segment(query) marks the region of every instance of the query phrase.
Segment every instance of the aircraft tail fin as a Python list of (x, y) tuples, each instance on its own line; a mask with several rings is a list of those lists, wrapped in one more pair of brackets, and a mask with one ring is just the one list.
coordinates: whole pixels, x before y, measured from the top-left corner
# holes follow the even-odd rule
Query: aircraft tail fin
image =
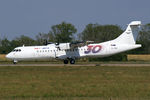
[(137, 37), (139, 32), (140, 24), (141, 26), (141, 21), (132, 21), (128, 26), (126, 30), (118, 37), (113, 41), (123, 44), (135, 44), (136, 42)]

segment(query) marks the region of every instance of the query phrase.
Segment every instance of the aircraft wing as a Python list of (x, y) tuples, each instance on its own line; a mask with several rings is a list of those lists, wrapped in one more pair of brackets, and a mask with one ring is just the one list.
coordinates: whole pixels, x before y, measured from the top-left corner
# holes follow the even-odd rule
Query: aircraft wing
[(65, 43), (61, 43), (58, 45), (56, 45), (56, 49), (57, 48), (60, 50), (66, 50), (73, 49), (87, 45), (93, 43), (95, 41), (89, 41), (83, 42), (75, 41), (77, 42)]
[(70, 49), (72, 49), (84, 46), (94, 42), (95, 41), (88, 41), (84, 42), (71, 42), (70, 45)]

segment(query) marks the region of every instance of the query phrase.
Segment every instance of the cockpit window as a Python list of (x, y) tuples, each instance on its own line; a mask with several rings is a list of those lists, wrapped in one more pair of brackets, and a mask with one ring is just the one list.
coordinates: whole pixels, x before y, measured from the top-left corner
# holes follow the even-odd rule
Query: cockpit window
[(21, 52), (21, 49), (15, 49), (11, 52)]

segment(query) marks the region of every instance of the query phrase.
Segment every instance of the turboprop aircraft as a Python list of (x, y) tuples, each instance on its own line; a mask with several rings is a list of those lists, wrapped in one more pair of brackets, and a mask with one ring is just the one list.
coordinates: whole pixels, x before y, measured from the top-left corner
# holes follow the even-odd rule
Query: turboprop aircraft
[(56, 59), (63, 60), (64, 64), (68, 64), (69, 61), (71, 65), (72, 64), (75, 64), (75, 60), (82, 57), (105, 57), (109, 56), (126, 51), (134, 49), (141, 47), (141, 44), (136, 44), (136, 40), (139, 30), (141, 23), (141, 21), (132, 21), (127, 27), (127, 29), (118, 37), (116, 39), (105, 42), (99, 43), (93, 43), (92, 41), (88, 41), (85, 43), (81, 42), (69, 43), (53, 43), (43, 46), (27, 46), (17, 47), (12, 51), (8, 54), (5, 56), (8, 58), (14, 61), (12, 62), (15, 64), (19, 61), (25, 60), (42, 59), (52, 59), (50, 58)]

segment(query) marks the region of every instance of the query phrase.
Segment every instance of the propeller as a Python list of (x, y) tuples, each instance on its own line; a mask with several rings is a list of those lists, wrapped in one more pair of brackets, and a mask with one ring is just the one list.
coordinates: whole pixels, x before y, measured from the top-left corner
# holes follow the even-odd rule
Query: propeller
[(54, 44), (53, 42), (47, 42), (49, 41), (45, 39), (43, 43), (43, 45)]
[(49, 44), (47, 43), (49, 42), (45, 39), (43, 43), (45, 45)]
[(60, 45), (59, 40), (58, 38), (57, 41), (55, 44), (57, 49), (60, 50), (59, 43)]

